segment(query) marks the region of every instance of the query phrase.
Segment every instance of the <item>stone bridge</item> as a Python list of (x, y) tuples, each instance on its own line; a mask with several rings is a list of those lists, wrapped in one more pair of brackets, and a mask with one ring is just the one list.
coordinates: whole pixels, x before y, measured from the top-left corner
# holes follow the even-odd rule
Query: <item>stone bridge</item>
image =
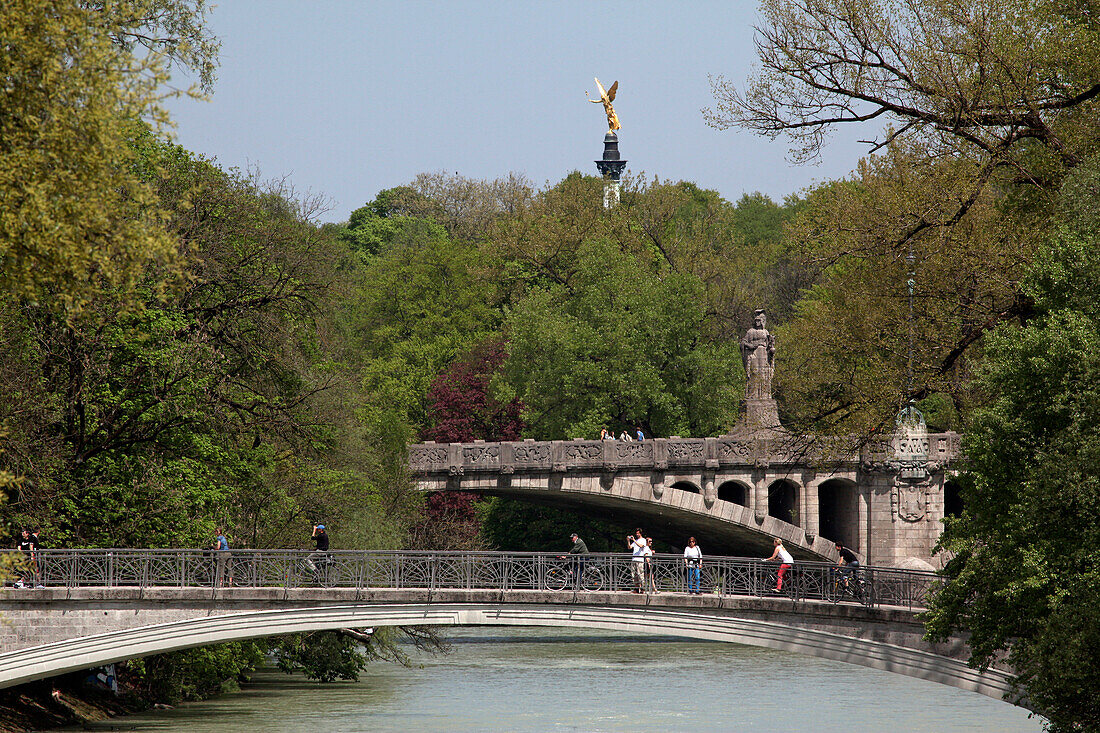
[(1010, 675), (998, 670), (978, 672), (965, 664), (966, 650), (961, 641), (937, 646), (922, 640), (923, 628), (913, 610), (896, 607), (872, 607), (786, 599), (677, 594), (638, 595), (627, 592), (590, 592), (482, 589), (422, 589), (276, 588), (82, 587), (0, 592), (0, 649), (0, 688), (122, 660), (214, 643), (314, 630), (404, 625), (470, 625), (575, 627), (733, 642), (842, 661), (928, 680), (1001, 699), (1010, 687)]
[(422, 443), (409, 447), (409, 467), (421, 491), (467, 491), (518, 498), (613, 515), (680, 546), (689, 534), (696, 536), (705, 550), (733, 554), (770, 553), (773, 537), (780, 537), (797, 558), (835, 559), (834, 542), (840, 542), (860, 554), (866, 562), (884, 565), (931, 568), (943, 564), (931, 552), (942, 530), (941, 520), (957, 502), (950, 479), (960, 454), (960, 436), (955, 433), (899, 434), (858, 446), (801, 437), (776, 428), (705, 438), (668, 438), (635, 442), (603, 440), (480, 442), (457, 444)]

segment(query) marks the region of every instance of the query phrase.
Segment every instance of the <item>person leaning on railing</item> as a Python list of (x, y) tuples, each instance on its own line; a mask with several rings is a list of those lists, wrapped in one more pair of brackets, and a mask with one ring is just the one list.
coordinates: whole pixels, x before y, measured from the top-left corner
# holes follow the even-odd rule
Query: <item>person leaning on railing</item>
[(216, 531), (216, 536), (213, 548), (215, 552), (216, 564), (214, 584), (217, 587), (222, 585), (224, 580), (228, 586), (233, 586), (233, 575), (231, 561), (231, 555), (229, 543), (224, 533), (224, 529), (219, 527)]

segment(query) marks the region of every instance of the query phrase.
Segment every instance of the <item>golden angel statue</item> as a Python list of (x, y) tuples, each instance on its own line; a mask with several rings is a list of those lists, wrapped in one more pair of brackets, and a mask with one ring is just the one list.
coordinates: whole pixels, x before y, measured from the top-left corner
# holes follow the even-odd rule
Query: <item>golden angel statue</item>
[[(592, 103), (603, 103), (607, 117), (610, 132), (621, 129), (621, 125), (612, 105), (617, 93), (618, 81), (615, 81), (608, 91), (604, 89), (598, 78), (594, 78), (600, 93), (600, 99), (596, 100), (589, 98)], [(588, 94), (586, 90), (586, 98)]]

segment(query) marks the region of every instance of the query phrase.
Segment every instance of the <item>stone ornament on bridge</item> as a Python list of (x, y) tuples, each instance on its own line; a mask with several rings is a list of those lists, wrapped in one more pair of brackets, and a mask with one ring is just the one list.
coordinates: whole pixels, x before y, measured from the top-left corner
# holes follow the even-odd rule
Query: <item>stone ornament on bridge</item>
[(892, 443), (893, 465), (897, 470), (891, 495), (891, 507), (895, 517), (907, 522), (917, 522), (924, 518), (928, 511), (930, 489), (929, 440), (926, 422), (920, 410), (911, 402), (900, 411), (896, 419), (895, 434)]
[(766, 328), (766, 312), (762, 309), (757, 309), (753, 315), (753, 324), (740, 341), (740, 347), (746, 378), (746, 382), (744, 426), (753, 429), (775, 429), (780, 427), (777, 405), (772, 396), (772, 379), (774, 374), (775, 338)]

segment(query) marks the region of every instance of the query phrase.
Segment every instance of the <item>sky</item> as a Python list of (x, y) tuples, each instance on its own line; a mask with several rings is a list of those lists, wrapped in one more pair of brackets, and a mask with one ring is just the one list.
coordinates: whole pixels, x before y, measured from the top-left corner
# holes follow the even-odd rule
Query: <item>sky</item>
[(335, 0), (221, 0), (207, 19), (221, 45), (218, 79), (209, 102), (180, 98), (170, 104), (177, 142), (225, 167), (256, 171), (265, 179), (287, 178), (299, 194), (322, 195), (330, 204), (321, 221), (341, 221), (384, 189), (410, 182), (419, 173), (440, 171), (484, 180), (519, 172), (537, 186), (556, 182), (575, 170), (594, 174), (607, 125), (602, 106), (586, 101), (585, 92), (596, 96), (595, 76), (607, 87), (619, 80), (615, 109), (621, 121), (620, 150), (631, 174), (693, 182), (735, 202), (742, 194), (760, 191), (779, 201), (818, 182), (847, 176), (865, 149), (855, 141), (868, 132), (837, 134), (817, 165), (791, 165), (787, 159), (789, 143), (738, 130), (719, 131), (706, 126), (701, 109), (714, 105), (709, 76), (723, 76), (741, 86), (753, 70), (756, 3), (749, 0), (714, 2), (462, 2)]

